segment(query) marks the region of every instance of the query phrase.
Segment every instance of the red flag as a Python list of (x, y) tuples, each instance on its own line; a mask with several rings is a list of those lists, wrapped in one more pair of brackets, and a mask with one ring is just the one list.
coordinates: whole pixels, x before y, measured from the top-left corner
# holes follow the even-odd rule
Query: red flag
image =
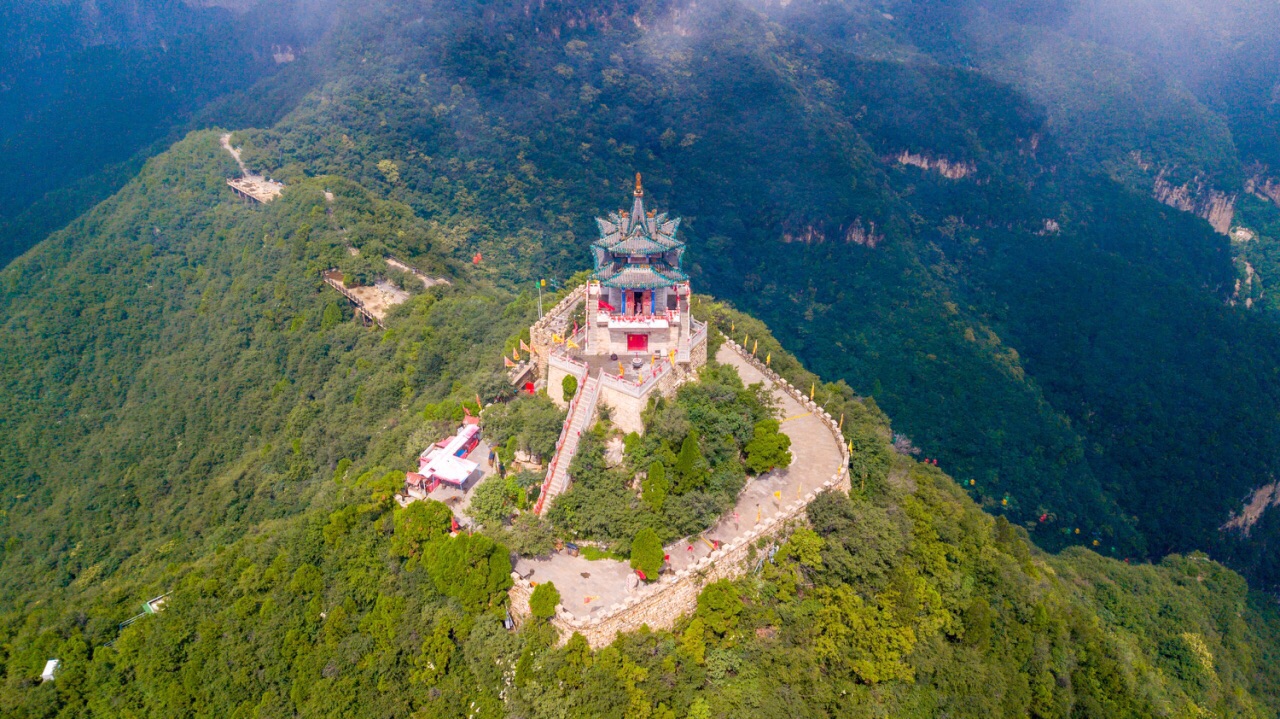
[(647, 582), (647, 577), (643, 571), (637, 568), (636, 572), (638, 576), (639, 576), (641, 580), (646, 580)]
[(455, 518), (451, 516), (451, 531), (455, 532), (459, 530), (460, 526)]

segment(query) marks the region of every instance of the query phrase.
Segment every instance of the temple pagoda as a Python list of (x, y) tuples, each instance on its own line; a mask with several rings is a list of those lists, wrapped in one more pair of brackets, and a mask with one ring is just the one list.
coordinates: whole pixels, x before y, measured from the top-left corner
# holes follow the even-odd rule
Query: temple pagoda
[(601, 235), (592, 245), (594, 268), (593, 281), (589, 288), (588, 307), (596, 311), (588, 340), (591, 354), (647, 354), (666, 355), (678, 351), (682, 338), (688, 340), (688, 313), (689, 277), (680, 269), (685, 245), (675, 237), (681, 220), (645, 208), (641, 177), (637, 173), (631, 211), (619, 210), (596, 220)]

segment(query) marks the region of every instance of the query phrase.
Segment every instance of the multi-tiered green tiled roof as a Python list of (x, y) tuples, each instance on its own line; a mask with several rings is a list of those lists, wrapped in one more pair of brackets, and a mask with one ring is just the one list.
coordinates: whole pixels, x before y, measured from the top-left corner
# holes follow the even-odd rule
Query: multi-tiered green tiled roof
[(669, 219), (665, 213), (646, 212), (643, 203), (643, 189), (637, 173), (633, 206), (630, 213), (620, 210), (596, 220), (601, 236), (592, 246), (596, 277), (604, 286), (628, 289), (652, 289), (687, 281), (688, 277), (680, 269), (685, 244), (675, 238), (680, 221), (677, 217)]

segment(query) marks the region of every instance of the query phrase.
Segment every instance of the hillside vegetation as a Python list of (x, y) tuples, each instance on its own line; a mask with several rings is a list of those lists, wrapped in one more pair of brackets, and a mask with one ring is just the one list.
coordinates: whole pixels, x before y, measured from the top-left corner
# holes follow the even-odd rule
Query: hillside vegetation
[[(978, 502), (1028, 529), (1043, 548), (1086, 543), (1119, 558), (1158, 557), (1169, 551), (1208, 550), (1270, 586), (1278, 575), (1269, 520), (1245, 535), (1218, 531), (1253, 489), (1269, 482), (1280, 453), (1280, 435), (1273, 423), (1251, 421), (1280, 411), (1280, 390), (1269, 380), (1280, 368), (1275, 320), (1230, 303), (1238, 274), (1229, 242), (1196, 217), (1167, 207), (1073, 159), (1036, 103), (980, 72), (913, 60), (869, 59), (809, 40), (733, 1), (697, 6), (617, 5), (596, 13), (549, 4), (534, 16), (465, 2), (424, 13), (410, 3), (370, 9), (352, 18), (328, 49), (334, 80), (273, 128), (237, 134), (251, 163), (283, 178), (339, 173), (406, 203), (438, 233), (441, 251), (462, 259), (482, 254), (481, 273), (507, 285), (576, 272), (594, 215), (617, 204), (634, 170), (646, 174), (650, 196), (684, 217), (696, 286), (754, 312), (813, 368), (875, 398), (916, 446), (967, 483)], [(897, 161), (902, 153), (970, 168), (959, 179)]]
[[(778, 369), (798, 385), (818, 383), (818, 398), (840, 415), (853, 445), (853, 493), (823, 495), (777, 552), (760, 546), (761, 568), (740, 582), (707, 586), (696, 613), (671, 632), (640, 633), (592, 654), (578, 638), (557, 649), (546, 625), (534, 620), (514, 634), (501, 628), (509, 567), (504, 548), (481, 535), (449, 539), (440, 520), (398, 509), (388, 498), (418, 449), (440, 431), (439, 414), (479, 393), (485, 401), (508, 393), (497, 357), (535, 314), (529, 295), (506, 296), (438, 253), (438, 234), (404, 207), (333, 176), (295, 182), (278, 202), (260, 209), (236, 202), (222, 182), (229, 161), (212, 132), (194, 135), (152, 161), (120, 194), (4, 271), (6, 352), (3, 462), (22, 471), (5, 485), (0, 714), (15, 717), (92, 716), (857, 716), (885, 711), (896, 716), (1095, 716), (1216, 713), (1263, 717), (1274, 712), (1276, 607), (1232, 572), (1200, 554), (1137, 567), (1076, 548), (1054, 557), (1032, 547), (1024, 531), (984, 512), (942, 471), (892, 451), (888, 423), (872, 399), (859, 399), (845, 383), (819, 383), (755, 319), (703, 299), (698, 308), (714, 326), (752, 333)], [(419, 294), (394, 312), (385, 331), (355, 323), (317, 279), (320, 269), (348, 258), (348, 242), (366, 259), (389, 251), (456, 279), (455, 286)], [(120, 629), (143, 599), (168, 592), (167, 609)], [(45, 658), (65, 663), (55, 683), (36, 683)]]
[[(238, 170), (212, 130), (194, 132), (143, 164), (117, 192), (0, 270), (0, 717), (370, 716), (515, 717), (973, 716), (1275, 716), (1280, 710), (1280, 612), (1268, 590), (1280, 579), (1280, 514), (1266, 513), (1248, 534), (1218, 531), (1252, 488), (1270, 481), (1280, 457), (1280, 333), (1271, 314), (1234, 305), (1234, 249), (1203, 221), (1165, 206), (1076, 156), (1039, 104), (982, 71), (934, 64), (886, 33), (874, 57), (822, 42), (734, 1), (515, 6), (470, 2), (361, 4), (313, 52), (325, 80), (280, 121), (233, 133), (250, 166), (287, 182), (281, 198), (263, 207), (237, 201), (224, 182)], [(491, 401), (502, 437), (545, 448), (555, 416), (546, 399), (514, 398), (500, 361), (539, 313), (534, 279), (567, 279), (585, 267), (593, 217), (625, 200), (638, 169), (650, 204), (680, 216), (700, 314), (715, 332), (750, 333), (776, 369), (844, 420), (854, 490), (822, 495), (780, 546), (757, 546), (758, 568), (740, 581), (705, 586), (696, 613), (668, 632), (639, 631), (593, 653), (579, 636), (560, 646), (543, 620), (503, 629), (514, 527), (451, 537), (440, 504), (396, 505), (390, 498), (424, 446)], [(388, 254), (453, 282), (413, 291), (380, 328), (364, 326), (319, 274), (334, 266), (354, 280), (388, 276)], [(707, 375), (756, 419), (758, 401), (714, 366)], [(121, 628), (146, 599), (168, 593), (166, 609)], [(745, 481), (735, 463), (725, 463), (718, 493)], [(56, 682), (38, 683), (45, 660), (63, 660)], [(626, 499), (627, 488), (600, 483), (600, 496)]]

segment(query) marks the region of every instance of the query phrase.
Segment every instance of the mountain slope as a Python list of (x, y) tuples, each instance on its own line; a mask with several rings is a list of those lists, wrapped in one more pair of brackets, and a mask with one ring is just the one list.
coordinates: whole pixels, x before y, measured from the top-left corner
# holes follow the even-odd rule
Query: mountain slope
[[(533, 15), (496, 6), (446, 5), (429, 14), (412, 5), (365, 9), (325, 51), (335, 81), (272, 129), (241, 134), (250, 161), (284, 178), (344, 171), (415, 208), (458, 259), (481, 253), (482, 270), (509, 283), (576, 270), (592, 214), (615, 203), (620, 181), (639, 169), (684, 217), (696, 281), (767, 320), (808, 363), (880, 399), (909, 437), (971, 485), (978, 500), (1027, 527), (1045, 548), (1083, 542), (1125, 558), (1208, 548), (1271, 582), (1272, 561), (1254, 552), (1271, 530), (1245, 537), (1218, 532), (1251, 490), (1266, 483), (1277, 458), (1275, 431), (1265, 422), (1249, 433), (1227, 432), (1225, 418), (1269, 416), (1278, 397), (1264, 378), (1279, 365), (1271, 319), (1246, 320), (1230, 305), (1237, 272), (1228, 242), (1195, 218), (1167, 207), (1076, 161), (1036, 103), (981, 73), (914, 61), (866, 60), (808, 40), (733, 2), (697, 5), (546, 6)], [(1156, 330), (1170, 309), (1200, 319), (1232, 354), (1210, 368), (1185, 349), (1186, 336)], [(1112, 383), (1114, 366), (1129, 366), (1143, 382)], [(1059, 291), (1034, 297), (1025, 292), (1045, 282)], [(1079, 311), (1098, 302), (1112, 313)], [(1081, 353), (1098, 336), (1106, 345)], [(1084, 324), (1057, 323), (1077, 314)]]
[[(503, 567), (486, 536), (424, 539), (388, 497), (418, 450), (465, 399), (506, 390), (497, 356), (536, 314), (531, 296), (510, 297), (439, 256), (433, 228), (399, 206), (334, 175), (298, 181), (269, 207), (244, 206), (222, 185), (229, 161), (213, 132), (195, 134), (151, 161), (119, 194), (0, 273), (5, 296), (4, 339), (23, 350), (4, 367), (4, 464), (27, 468), (26, 481), (5, 485), (3, 524), (0, 711), (6, 716), (626, 716), (839, 716), (887, 712), (897, 716), (1104, 716), (1208, 711), (1249, 717), (1275, 713), (1275, 604), (1202, 555), (1171, 556), (1158, 565), (1133, 566), (1077, 548), (1052, 557), (1032, 547), (1024, 531), (983, 513), (941, 470), (893, 452), (885, 415), (842, 383), (820, 383), (756, 320), (721, 305), (702, 303), (699, 310), (715, 327), (750, 332), (779, 371), (843, 416), (858, 481), (851, 495), (825, 494), (808, 511), (812, 530), (798, 528), (758, 572), (733, 585), (708, 585), (697, 614), (672, 633), (639, 632), (593, 654), (577, 639), (560, 648), (537, 621), (512, 634), (502, 629), (503, 584), (463, 595), (433, 557), (462, 542), (480, 574)], [(366, 258), (388, 251), (455, 279), (455, 286), (417, 295), (390, 315), (386, 331), (341, 319), (335, 295), (316, 280), (320, 268), (349, 261), (348, 242)], [(142, 599), (167, 593), (165, 610), (120, 628)], [(40, 685), (35, 678), (49, 656), (63, 660), (58, 680)]]

